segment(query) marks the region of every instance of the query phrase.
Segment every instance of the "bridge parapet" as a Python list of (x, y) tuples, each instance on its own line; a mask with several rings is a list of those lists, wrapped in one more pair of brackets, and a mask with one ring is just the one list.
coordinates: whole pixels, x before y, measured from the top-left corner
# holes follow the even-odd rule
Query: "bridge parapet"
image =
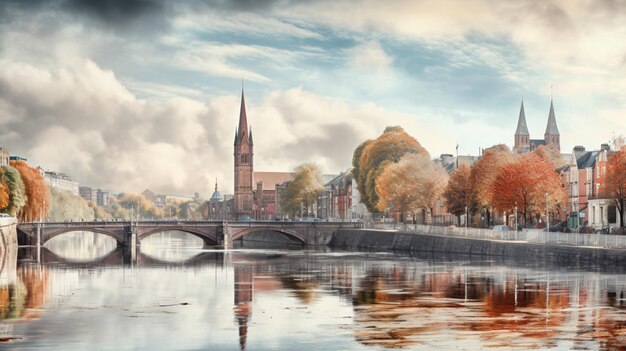
[(18, 224), (17, 229), (22, 239), (19, 243), (29, 245), (41, 245), (57, 236), (68, 232), (87, 231), (107, 235), (117, 240), (120, 246), (136, 246), (143, 239), (156, 233), (167, 231), (179, 231), (186, 232), (199, 237), (208, 245), (220, 245), (226, 248), (231, 248), (232, 241), (254, 232), (263, 231), (272, 231), (277, 232), (308, 245), (314, 245), (327, 244), (330, 239), (330, 235), (339, 229), (362, 228), (363, 224), (359, 222), (298, 222), (276, 221), (235, 221), (231, 222), (213, 221), (176, 221), (117, 221), (61, 222), (35, 222)]

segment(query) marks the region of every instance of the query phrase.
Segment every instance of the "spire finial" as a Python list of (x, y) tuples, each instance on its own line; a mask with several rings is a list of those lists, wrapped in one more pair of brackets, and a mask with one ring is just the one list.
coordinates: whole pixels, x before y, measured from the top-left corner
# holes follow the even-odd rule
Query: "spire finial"
[(217, 177), (215, 179), (215, 191), (219, 190), (218, 189), (218, 186)]

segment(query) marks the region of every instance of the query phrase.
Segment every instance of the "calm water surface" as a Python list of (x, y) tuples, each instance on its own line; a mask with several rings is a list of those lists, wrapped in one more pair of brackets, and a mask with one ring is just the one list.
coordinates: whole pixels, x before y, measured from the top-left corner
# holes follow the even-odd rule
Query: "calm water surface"
[(131, 262), (111, 239), (91, 233), (72, 233), (53, 239), (39, 257), (31, 251), (20, 252), (18, 261), (4, 256), (0, 278), (0, 349), (31, 350), (201, 350), (284, 350), (377, 350), (394, 349), (419, 350), (540, 349), (569, 350), (626, 349), (626, 275), (560, 268), (545, 269), (541, 264), (521, 265), (439, 258), (420, 259), (380, 253), (360, 254), (279, 249), (234, 250), (227, 252), (203, 249), (201, 240), (179, 233), (167, 233), (144, 240), (137, 262)]

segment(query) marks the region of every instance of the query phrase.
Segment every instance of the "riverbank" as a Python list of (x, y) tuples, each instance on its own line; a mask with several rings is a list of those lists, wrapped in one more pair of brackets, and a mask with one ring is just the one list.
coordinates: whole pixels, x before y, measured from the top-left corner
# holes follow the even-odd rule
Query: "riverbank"
[(408, 233), (392, 231), (363, 229), (353, 230), (342, 230), (337, 231), (328, 245), (334, 249), (354, 251), (384, 251), (409, 254), (426, 252), (470, 256), (490, 256), (510, 259), (558, 262), (560, 264), (589, 265), (612, 267), (626, 266), (626, 249), (612, 249), (599, 247), (530, 243), (523, 241), (484, 239), (459, 237), (420, 233)]
[(17, 247), (18, 243), (17, 242), (17, 234), (16, 230), (17, 220), (14, 218), (0, 218), (0, 251), (8, 246), (12, 246)]

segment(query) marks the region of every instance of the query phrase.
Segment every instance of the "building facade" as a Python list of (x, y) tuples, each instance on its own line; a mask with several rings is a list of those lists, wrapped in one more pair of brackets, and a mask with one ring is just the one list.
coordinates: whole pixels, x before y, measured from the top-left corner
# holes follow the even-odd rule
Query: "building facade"
[(90, 187), (85, 186), (81, 186), (80, 188), (79, 186), (79, 193), (80, 197), (87, 201), (90, 201), (96, 203), (97, 201), (97, 189)]
[(46, 171), (40, 170), (44, 173), (42, 174), (48, 187), (70, 192), (78, 197), (80, 195), (79, 188), (79, 183), (75, 181), (68, 175), (63, 173), (51, 171)]
[(551, 101), (547, 124), (543, 139), (531, 139), (528, 129), (525, 114), (524, 105), (522, 100), (516, 131), (514, 135), (514, 143), (513, 152), (517, 154), (522, 154), (533, 150), (541, 145), (552, 146), (560, 151), (560, 135), (556, 121), (553, 103), (552, 99)]
[(603, 231), (608, 232), (612, 228), (618, 226), (619, 220), (619, 213), (613, 199), (608, 198), (605, 192), (605, 183), (608, 158), (612, 152), (608, 144), (602, 144), (599, 150), (587, 151), (581, 146), (576, 146), (572, 153), (569, 163), (561, 169), (562, 178), (568, 193), (568, 201), (565, 216), (568, 226), (572, 228), (586, 226), (595, 231)]

